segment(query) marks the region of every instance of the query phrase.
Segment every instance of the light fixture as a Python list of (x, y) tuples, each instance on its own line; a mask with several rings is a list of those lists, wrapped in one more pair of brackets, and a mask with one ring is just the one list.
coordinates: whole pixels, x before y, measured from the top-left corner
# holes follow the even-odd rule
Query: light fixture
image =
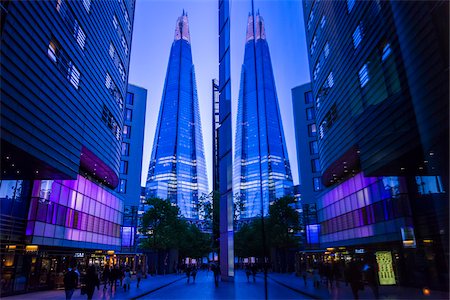
[(429, 153), (430, 156), (433, 156), (434, 154), (433, 150), (432, 152), (431, 150)]
[(6, 156), (6, 159), (9, 160), (11, 158), (8, 156)]
[(15, 167), (15, 164), (13, 163), (10, 165), (13, 167)]

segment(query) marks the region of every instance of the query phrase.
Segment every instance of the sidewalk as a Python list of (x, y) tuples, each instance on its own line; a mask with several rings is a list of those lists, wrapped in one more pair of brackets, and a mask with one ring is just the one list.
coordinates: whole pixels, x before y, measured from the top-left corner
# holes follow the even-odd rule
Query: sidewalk
[[(102, 283), (99, 290), (94, 290), (93, 300), (98, 299), (108, 300), (111, 299), (116, 299), (120, 300), (125, 299), (133, 299), (151, 292), (180, 280), (185, 279), (185, 276), (179, 275), (169, 274), (167, 275), (149, 276), (141, 281), (139, 289), (136, 287), (137, 283), (136, 279), (133, 278), (130, 291), (124, 292), (124, 289), (117, 286), (116, 290), (111, 291), (110, 287), (104, 292)], [(61, 300), (65, 299), (65, 290), (51, 290), (49, 291), (43, 291), (5, 297), (8, 300), (39, 299), (54, 300)], [(80, 296), (80, 289), (76, 289), (72, 299), (73, 300), (87, 299), (87, 295)]]
[[(339, 282), (339, 287), (336, 287), (335, 283), (333, 284), (333, 288), (327, 288), (323, 285), (319, 288), (314, 288), (312, 279), (308, 277), (306, 288), (304, 285), (303, 278), (295, 276), (295, 274), (291, 274), (269, 273), (267, 277), (284, 286), (310, 297), (317, 299), (353, 299), (353, 295), (350, 286), (346, 286), (344, 281)], [(449, 299), (449, 294), (444, 292), (436, 291), (430, 291), (430, 294), (427, 296), (423, 294), (421, 289), (393, 286), (380, 286), (379, 289), (380, 299)], [(375, 299), (373, 292), (370, 287), (366, 285), (363, 291), (359, 291), (359, 299)]]

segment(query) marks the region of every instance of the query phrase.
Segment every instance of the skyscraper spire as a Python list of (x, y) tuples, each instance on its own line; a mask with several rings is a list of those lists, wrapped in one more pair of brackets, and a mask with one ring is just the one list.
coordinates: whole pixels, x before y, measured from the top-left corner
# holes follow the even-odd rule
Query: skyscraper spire
[(176, 24), (174, 40), (178, 40), (183, 39), (189, 42), (190, 44), (190, 40), (189, 25), (187, 12), (183, 9), (182, 15), (178, 18)]
[[(260, 15), (259, 12), (259, 8), (255, 17), (256, 21), (256, 40), (261, 39), (266, 39), (265, 31), (264, 20)], [(250, 40), (254, 39), (254, 30), (253, 17), (251, 13), (249, 13), (248, 20), (247, 28), (246, 41), (247, 42)]]

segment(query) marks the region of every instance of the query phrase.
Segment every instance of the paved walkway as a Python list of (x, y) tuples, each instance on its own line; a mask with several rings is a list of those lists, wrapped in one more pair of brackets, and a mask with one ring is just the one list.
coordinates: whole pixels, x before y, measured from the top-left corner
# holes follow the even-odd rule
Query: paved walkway
[[(101, 285), (99, 290), (94, 290), (93, 300), (98, 299), (106, 300), (115, 299), (119, 300), (126, 299), (132, 299), (154, 290), (156, 290), (177, 281), (185, 278), (185, 276), (170, 274), (169, 275), (149, 276), (145, 279), (142, 279), (139, 289), (137, 286), (137, 281), (133, 278), (131, 285), (131, 290), (126, 292), (118, 286), (112, 292), (110, 287), (106, 290), (103, 289), (103, 285)], [(8, 300), (42, 299), (51, 300), (65, 300), (65, 290), (52, 290), (48, 291), (36, 292), (6, 297), (4, 298)], [(81, 296), (80, 289), (76, 289), (72, 299), (73, 300), (87, 299), (86, 295)]]
[[(340, 282), (338, 288), (334, 283), (333, 288), (327, 288), (323, 285), (319, 288), (314, 288), (313, 283), (311, 278), (308, 278), (306, 288), (302, 277), (298, 277), (292, 274), (269, 273), (268, 277), (276, 282), (313, 298), (318, 299), (353, 299), (353, 295), (350, 286), (346, 286), (344, 282)], [(393, 286), (380, 286), (379, 289), (380, 299), (450, 299), (448, 293), (437, 291), (430, 291), (429, 295), (424, 295), (421, 289)], [(363, 291), (359, 291), (359, 299), (375, 299), (373, 292), (370, 287), (366, 285)]]

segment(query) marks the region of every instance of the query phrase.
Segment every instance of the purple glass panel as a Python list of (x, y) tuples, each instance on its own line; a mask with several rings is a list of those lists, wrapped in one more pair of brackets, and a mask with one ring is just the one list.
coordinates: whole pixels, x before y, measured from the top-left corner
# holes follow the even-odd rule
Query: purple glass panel
[(47, 210), (47, 205), (40, 202), (38, 202), (37, 209), (36, 221), (37, 220), (43, 222), (47, 221), (46, 220)]
[(67, 206), (68, 202), (69, 194), (69, 189), (65, 186), (61, 186), (61, 190), (60, 197), (58, 202), (62, 205)]
[(31, 221), (28, 221), (26, 231), (26, 235), (29, 236), (33, 235), (34, 231), (34, 228), (35, 222)]
[(49, 223), (51, 224), (52, 222), (53, 211), (56, 205), (54, 203), (52, 204), (51, 202), (47, 204), (47, 214), (46, 221), (44, 222)]
[(87, 214), (83, 213), (81, 213), (81, 230), (85, 231), (87, 230), (88, 216)]
[(65, 226), (71, 228), (75, 227), (74, 226), (74, 210), (73, 210), (69, 208), (68, 210), (67, 208), (66, 217), (66, 222)]
[(36, 218), (37, 209), (38, 205), (38, 199), (36, 198), (31, 198), (30, 207), (29, 211), (28, 220), (35, 220)]
[(60, 193), (61, 189), (61, 185), (59, 183), (55, 182), (53, 182), (51, 190), (50, 199), (51, 202), (55, 203), (59, 203)]
[(67, 208), (63, 206), (59, 206), (58, 211), (58, 213), (56, 223), (57, 225), (64, 226), (65, 222), (66, 212), (67, 212)]

